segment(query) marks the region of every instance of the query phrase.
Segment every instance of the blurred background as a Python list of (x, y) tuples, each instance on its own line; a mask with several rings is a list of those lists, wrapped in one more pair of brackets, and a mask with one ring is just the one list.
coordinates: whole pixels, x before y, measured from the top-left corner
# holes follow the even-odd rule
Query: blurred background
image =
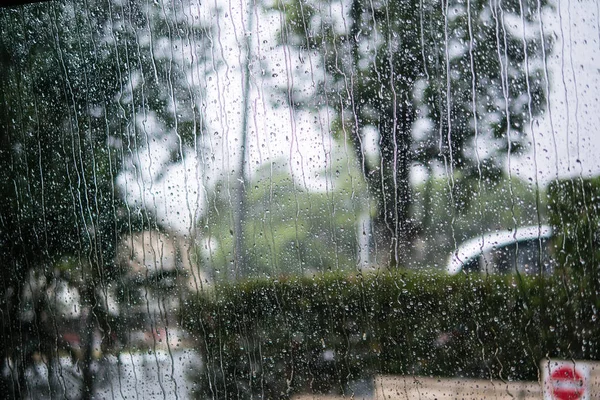
[[(380, 373), (536, 381), (541, 357), (598, 359), (598, 270), (600, 171), (599, 151), (600, 15), (597, 1), (496, 0), (391, 2), (352, 0), (175, 1), (87, 0), (16, 4), (0, 8), (0, 224), (1, 286), (0, 391), (10, 398), (171, 398), (290, 397), (297, 393), (374, 394), (369, 378)], [(515, 233), (507, 267), (483, 267), (501, 258), (484, 249), (487, 235), (499, 232)], [(448, 259), (472, 238), (483, 240), (458, 275), (449, 274)], [(538, 227), (541, 233), (518, 245), (516, 237), (526, 227)]]

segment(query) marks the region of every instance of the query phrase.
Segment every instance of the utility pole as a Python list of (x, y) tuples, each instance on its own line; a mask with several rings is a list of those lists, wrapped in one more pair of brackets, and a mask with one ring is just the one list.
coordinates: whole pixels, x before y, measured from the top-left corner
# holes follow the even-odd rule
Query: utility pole
[(247, 28), (245, 25), (243, 31), (245, 38), (245, 44), (246, 56), (242, 70), (243, 76), (243, 94), (241, 136), (241, 145), (239, 163), (234, 179), (233, 213), (234, 223), (234, 270), (231, 275), (235, 280), (246, 277), (250, 274), (245, 245), (245, 240), (243, 231), (246, 208), (246, 187), (247, 181), (245, 171), (247, 153), (247, 144), (249, 112), (250, 82), (250, 71), (252, 52), (251, 34), (253, 27), (253, 13), (254, 7), (253, 0), (250, 0), (247, 10)]

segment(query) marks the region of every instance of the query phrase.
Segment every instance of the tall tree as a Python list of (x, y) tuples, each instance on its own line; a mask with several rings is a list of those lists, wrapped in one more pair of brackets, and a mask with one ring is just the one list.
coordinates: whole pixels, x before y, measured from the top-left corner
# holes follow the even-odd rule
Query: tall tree
[[(484, 181), (502, 176), (500, 172), (506, 159), (523, 147), (526, 130), (545, 105), (543, 57), (548, 53), (549, 39), (541, 30), (539, 20), (546, 1), (493, 0), (428, 0), (396, 1), (280, 0), (272, 7), (284, 15), (280, 36), (282, 46), (297, 49), (302, 63), (310, 64), (311, 78), (317, 82), (317, 96), (298, 90), (289, 95), (290, 103), (308, 107), (333, 109), (337, 115), (332, 132), (352, 143), (370, 192), (379, 207), (374, 222), (376, 241), (384, 251), (385, 258), (398, 265), (405, 258), (418, 224), (409, 217), (412, 198), (410, 180), (411, 168), (418, 163), (432, 171), (437, 165), (446, 168), (451, 186), (461, 186), (454, 178), (457, 170), (465, 179), (474, 178)], [(378, 136), (378, 157), (370, 157), (365, 148), (366, 134), (374, 129)]]
[[(115, 262), (117, 247), (124, 236), (140, 230), (155, 229), (159, 226), (145, 205), (132, 210), (115, 182), (126, 163), (134, 163), (144, 145), (170, 134), (177, 136), (177, 145), (171, 149), (173, 162), (183, 158), (183, 147), (194, 144), (202, 126), (196, 94), (190, 83), (205, 57), (187, 59), (182, 52), (201, 52), (208, 30), (190, 15), (189, 10), (170, 5), (98, 0), (72, 3), (56, 2), (0, 10), (0, 149), (0, 256), (5, 264), (1, 271), (0, 308), (2, 314), (0, 346), (1, 369), (10, 369), (10, 376), (0, 382), (0, 392), (22, 397), (28, 393), (25, 371), (37, 353), (48, 363), (50, 377), (59, 353), (69, 349), (58, 330), (71, 319), (60, 315), (56, 307), (58, 287), (67, 285), (80, 294), (81, 328), (79, 332), (83, 346), (83, 381), (81, 398), (91, 398), (93, 391), (94, 377), (91, 367), (95, 334), (100, 333), (103, 347), (109, 346), (117, 323), (109, 305), (110, 289), (123, 277), (123, 268)], [(168, 130), (160, 135), (153, 135), (147, 127), (151, 115)]]

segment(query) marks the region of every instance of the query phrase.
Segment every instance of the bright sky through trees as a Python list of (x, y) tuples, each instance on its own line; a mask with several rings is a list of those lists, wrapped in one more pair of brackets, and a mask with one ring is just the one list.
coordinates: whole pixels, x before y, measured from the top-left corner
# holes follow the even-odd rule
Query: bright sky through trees
[[(194, 82), (206, 89), (206, 98), (202, 99), (207, 125), (207, 137), (196, 151), (187, 150), (185, 163), (170, 164), (164, 144), (151, 144), (150, 150), (140, 153), (141, 171), (148, 183), (153, 176), (155, 183), (142, 185), (134, 182), (133, 174), (123, 174), (119, 182), (129, 191), (129, 202), (137, 203), (143, 190), (156, 201), (157, 215), (180, 233), (188, 232), (191, 219), (203, 213), (206, 197), (216, 182), (232, 175), (239, 161), (241, 144), (242, 98), (243, 78), (241, 72), (245, 66), (245, 36), (250, 35), (251, 50), (248, 146), (246, 173), (249, 178), (262, 163), (276, 162), (293, 175), (298, 185), (313, 190), (328, 190), (334, 179), (326, 171), (353, 150), (335, 143), (328, 133), (333, 117), (322, 111), (318, 113), (289, 109), (282, 89), (295, 87), (294, 77), (300, 68), (315, 81), (320, 78), (318, 70), (289, 47), (278, 47), (276, 36), (281, 26), (280, 15), (254, 10), (252, 30), (248, 30), (247, 11), (243, 2), (221, 0), (217, 3), (192, 8), (199, 18), (217, 23), (211, 51), (216, 59), (212, 71), (200, 71), (197, 76), (210, 72), (207, 82)], [(544, 14), (543, 29), (553, 34), (554, 43), (547, 65), (550, 82), (549, 109), (527, 129), (530, 144), (524, 156), (511, 158), (510, 169), (513, 176), (535, 183), (535, 171), (538, 170), (538, 183), (543, 186), (556, 177), (577, 176), (591, 176), (600, 174), (600, 147), (598, 97), (600, 90), (600, 29), (597, 3), (590, 0), (581, 1), (555, 1), (555, 12)], [(375, 152), (378, 138), (374, 135), (365, 142), (366, 149)], [(418, 181), (424, 174), (416, 168), (413, 172), (413, 181)], [(158, 132), (162, 128), (150, 120), (145, 124)], [(214, 9), (215, 4), (223, 11), (217, 19)], [(515, 21), (514, 29), (521, 29)]]

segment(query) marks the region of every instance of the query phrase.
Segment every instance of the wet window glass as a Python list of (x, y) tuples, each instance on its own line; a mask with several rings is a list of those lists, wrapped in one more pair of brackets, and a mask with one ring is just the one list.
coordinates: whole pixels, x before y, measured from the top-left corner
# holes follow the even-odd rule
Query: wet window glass
[(0, 8), (0, 392), (0, 398), (29, 399), (317, 399), (509, 398), (592, 399), (600, 393), (600, 176), (600, 102), (600, 6), (593, 0), (100, 0), (12, 1)]

